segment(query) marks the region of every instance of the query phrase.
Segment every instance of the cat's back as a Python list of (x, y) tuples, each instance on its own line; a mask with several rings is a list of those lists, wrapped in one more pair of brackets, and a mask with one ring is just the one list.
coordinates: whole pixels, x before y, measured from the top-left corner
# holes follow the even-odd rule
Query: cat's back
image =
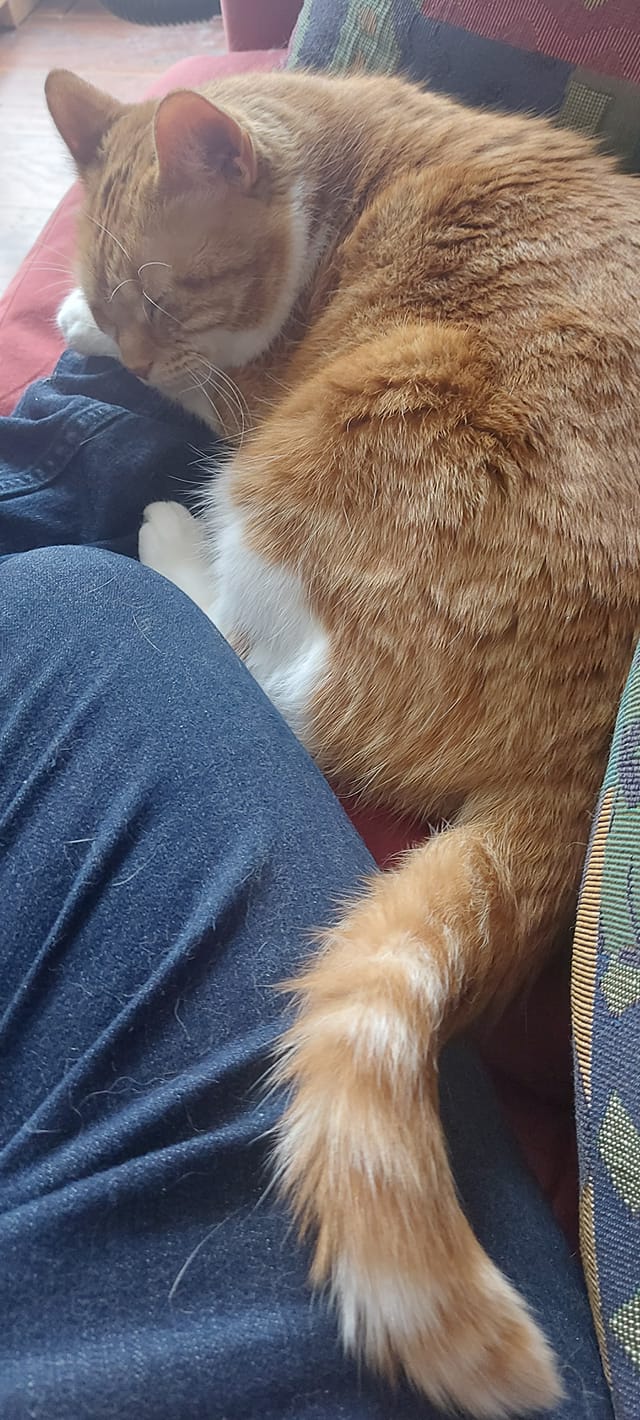
[[(358, 97), (370, 138), (366, 188), (359, 213), (336, 254), (339, 268), (334, 298), (320, 325), (317, 350), (344, 350), (387, 332), (396, 333), (399, 357), (407, 343), (402, 332), (409, 326), (452, 325), (483, 372), (482, 379), (505, 391), (520, 414), (528, 472), (544, 479), (554, 522), (561, 502), (569, 519), (593, 526), (594, 487), (598, 485), (602, 505), (619, 506), (628, 523), (640, 494), (640, 442), (636, 414), (640, 398), (640, 181), (622, 173), (587, 140), (541, 119), (481, 113), (395, 81), (381, 81), (380, 114), (372, 112), (373, 81), (353, 80), (344, 90), (350, 104)], [(610, 535), (622, 554), (621, 522)], [(629, 550), (637, 565), (638, 547)]]
[(477, 111), (395, 80), (382, 80), (377, 108), (371, 105), (376, 89), (371, 80), (350, 80), (342, 92), (357, 104), (369, 144), (363, 204), (343, 249), (346, 271), (366, 270), (401, 301), (437, 308), (442, 316), (482, 320), (506, 313), (505, 301), (515, 313), (554, 308), (560, 298), (615, 312), (632, 331), (640, 327), (640, 180), (623, 173), (588, 140), (544, 119)]
[[(325, 415), (345, 461), (356, 433), (376, 454), (375, 485), (398, 514), (400, 490), (407, 492), (406, 525), (416, 528), (468, 518), (480, 502), (493, 520), (486, 534), (510, 565), (548, 564), (552, 586), (591, 583), (597, 597), (638, 602), (640, 535), (637, 516), (640, 487), (640, 183), (622, 174), (586, 140), (541, 120), (478, 113), (395, 81), (353, 80), (326, 84), (333, 193), (346, 181), (348, 164), (352, 207), (338, 241), (319, 270), (319, 299), (285, 378), (292, 387), (323, 372), (330, 351), (333, 368)], [(433, 465), (448, 448), (452, 472), (434, 485)], [(337, 145), (337, 116), (342, 108), (342, 133), (357, 135)]]
[(640, 490), (640, 439), (636, 422), (640, 398), (640, 184), (583, 138), (543, 119), (476, 111), (395, 78), (314, 76), (283, 73), (227, 81), (214, 95), (247, 114), (268, 137), (275, 123), (297, 140), (278, 147), (278, 162), (304, 207), (304, 220), (322, 255), (304, 297), (302, 341), (297, 312), (291, 354), (282, 368), (287, 387), (299, 386), (344, 354), (347, 399), (362, 420), (368, 388), (376, 392), (369, 412), (376, 419), (378, 393), (388, 435), (391, 386), (403, 430), (416, 432), (410, 459), (412, 497), (431, 498), (429, 440), (450, 440), (452, 427), (476, 428), (490, 453), (496, 449), (518, 483), (517, 513), (526, 539), (535, 521), (544, 543), (551, 529), (563, 528), (563, 546), (580, 556), (587, 540), (609, 548), (611, 566), (640, 566), (640, 535), (635, 531)]
[(496, 312), (538, 310), (571, 299), (618, 311), (635, 330), (640, 281), (640, 181), (617, 171), (614, 161), (600, 154), (592, 142), (545, 119), (473, 109), (393, 76), (334, 76), (291, 72), (229, 78), (206, 90), (270, 137), (275, 124), (280, 133), (276, 178), (295, 190), (309, 228), (326, 228), (318, 247), (340, 266), (342, 296), (354, 285), (354, 300), (361, 300), (362, 283), (368, 284), (376, 315), (382, 315), (381, 301), (388, 294), (388, 307), (436, 309), (442, 318), (491, 319)]

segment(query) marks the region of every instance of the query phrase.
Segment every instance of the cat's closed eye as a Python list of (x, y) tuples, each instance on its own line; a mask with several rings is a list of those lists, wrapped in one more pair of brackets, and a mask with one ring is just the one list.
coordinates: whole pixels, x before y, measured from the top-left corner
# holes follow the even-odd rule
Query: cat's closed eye
[(206, 288), (210, 287), (212, 283), (211, 277), (206, 275), (202, 276), (186, 275), (180, 279), (180, 284), (182, 288), (188, 291), (195, 292), (202, 291)]
[(147, 325), (157, 332), (161, 329), (166, 330), (170, 329), (170, 322), (176, 322), (178, 318), (145, 293), (143, 293), (143, 299), (142, 304), (144, 315), (144, 320)]

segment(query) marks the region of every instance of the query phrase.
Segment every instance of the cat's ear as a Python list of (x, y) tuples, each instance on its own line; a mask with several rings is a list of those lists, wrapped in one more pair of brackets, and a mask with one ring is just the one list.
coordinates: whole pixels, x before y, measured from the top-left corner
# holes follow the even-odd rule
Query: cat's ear
[(161, 186), (164, 190), (177, 192), (221, 178), (241, 190), (248, 191), (254, 184), (257, 174), (257, 160), (251, 136), (246, 129), (223, 110), (195, 91), (182, 90), (170, 93), (159, 102), (154, 121), (154, 134)]
[(81, 171), (95, 159), (102, 139), (116, 118), (125, 111), (125, 106), (69, 71), (60, 69), (50, 71), (45, 82), (45, 96), (52, 119), (78, 167)]

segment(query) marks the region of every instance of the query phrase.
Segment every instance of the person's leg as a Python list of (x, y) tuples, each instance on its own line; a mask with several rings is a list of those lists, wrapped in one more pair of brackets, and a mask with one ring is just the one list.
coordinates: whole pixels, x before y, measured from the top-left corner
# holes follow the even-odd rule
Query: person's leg
[[(9, 558), (0, 568), (0, 960), (0, 1259), (0, 1414), (8, 1420), (312, 1420), (429, 1420), (431, 1409), (401, 1386), (395, 1394), (341, 1355), (334, 1319), (323, 1298), (310, 1299), (305, 1280), (308, 1258), (269, 1186), (269, 1139), (280, 1101), (262, 1091), (269, 1049), (287, 1008), (274, 986), (297, 968), (310, 934), (372, 867), (368, 854), (319, 773), (213, 626), (178, 590), (131, 560), (87, 549), (58, 549)], [(556, 1413), (572, 1420), (611, 1416), (581, 1280), (560, 1233), (504, 1134), (492, 1095), (472, 1056), (452, 1050), (443, 1065), (443, 1099), (457, 1177), (472, 1223), (495, 1260), (529, 1298), (559, 1355), (569, 1399)]]
[(95, 545), (136, 557), (144, 506), (157, 498), (187, 501), (207, 475), (204, 455), (214, 454), (219, 445), (212, 431), (133, 377), (117, 361), (100, 359), (85, 360), (67, 351), (50, 377), (29, 386), (11, 417), (0, 418), (0, 557), (56, 544)]

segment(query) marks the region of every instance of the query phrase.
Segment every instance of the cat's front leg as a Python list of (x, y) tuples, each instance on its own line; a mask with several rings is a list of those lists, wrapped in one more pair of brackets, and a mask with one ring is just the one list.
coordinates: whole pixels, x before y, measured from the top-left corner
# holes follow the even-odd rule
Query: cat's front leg
[(97, 326), (82, 290), (76, 287), (63, 301), (57, 313), (57, 325), (65, 340), (67, 347), (84, 356), (109, 357), (119, 359), (120, 353), (117, 344)]
[(206, 614), (210, 615), (214, 592), (213, 577), (202, 531), (198, 522), (180, 503), (168, 501), (152, 503), (146, 507), (139, 535), (139, 558), (142, 563), (161, 574), (187, 594)]

